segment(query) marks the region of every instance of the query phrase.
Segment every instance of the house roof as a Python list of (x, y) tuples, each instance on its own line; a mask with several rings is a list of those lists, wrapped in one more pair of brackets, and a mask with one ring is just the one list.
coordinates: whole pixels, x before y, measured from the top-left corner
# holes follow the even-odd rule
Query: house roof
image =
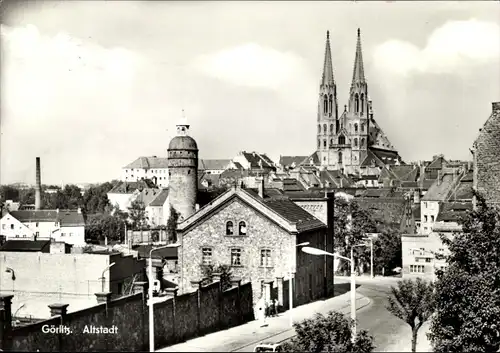
[(203, 170), (224, 170), (227, 168), (231, 161), (230, 159), (203, 159), (199, 161), (199, 164), (198, 169)]
[(233, 164), (236, 169), (242, 170), (244, 169), (242, 165), (241, 164), (241, 163), (234, 161), (232, 161)]
[(50, 248), (51, 240), (42, 240), (44, 241), (36, 240), (35, 241), (29, 240), (8, 240), (0, 247), (0, 251), (19, 252), (37, 252), (50, 253)]
[(356, 199), (360, 207), (370, 212), (374, 218), (377, 222), (382, 223), (396, 225), (401, 225), (405, 214), (405, 206), (406, 200), (403, 198), (371, 198), (361, 197)]
[(298, 165), (308, 157), (306, 156), (280, 156), (279, 163), (282, 166), (290, 166), (295, 163), (295, 165)]
[(378, 167), (382, 167), (385, 165), (384, 164), (376, 154), (369, 148), (368, 148), (366, 157), (365, 158), (362, 162), (361, 165), (361, 167), (369, 167), (373, 165), (377, 166)]
[(203, 207), (197, 212), (182, 222), (178, 226), (178, 230), (182, 232), (194, 226), (197, 222), (213, 213), (219, 208), (236, 198), (240, 200), (260, 213), (290, 233), (301, 232), (326, 227), (323, 223), (287, 198), (277, 199), (272, 198), (266, 199), (262, 199), (253, 192), (238, 188), (232, 188), (208, 204)]
[(158, 188), (154, 183), (154, 182), (148, 179), (144, 179), (142, 180), (133, 182), (129, 182), (123, 181), (119, 183), (112, 188), (108, 193), (127, 194), (132, 194), (137, 190), (141, 190), (147, 188), (154, 188), (158, 189)]
[(155, 200), (162, 190), (161, 189), (153, 188), (144, 188), (137, 196), (136, 201), (142, 202), (146, 207), (149, 206), (152, 201)]
[(208, 186), (218, 186), (221, 175), (222, 174), (211, 174), (203, 173), (200, 178), (200, 181), (204, 181), (205, 180), (208, 182)]
[(456, 182), (454, 178), (455, 176), (451, 174), (446, 174), (439, 178), (441, 179), (435, 181), (425, 194), (422, 199), (422, 201), (445, 201), (449, 197), (450, 193), (456, 184)]
[[(275, 198), (284, 198), (283, 192), (276, 188), (264, 188), (264, 199)], [(255, 197), (259, 197), (258, 194), (258, 189), (256, 188), (244, 188), (245, 191), (251, 194)]]
[(473, 198), (473, 187), (472, 182), (468, 182), (468, 181), (464, 182), (463, 179), (462, 179), (457, 188), (453, 193), (451, 197), (454, 200), (472, 200)]
[(414, 220), (419, 221), (421, 218), (421, 207), (420, 203), (413, 205), (412, 208), (412, 212)]
[(84, 218), (82, 213), (75, 210), (23, 210), (21, 211), (14, 211), (10, 212), (10, 215), (22, 223), (27, 222), (59, 222), (61, 226), (85, 226)]
[(250, 164), (250, 169), (264, 168), (268, 167), (266, 168), (274, 167), (274, 164), (267, 155), (263, 154), (260, 154), (256, 152), (250, 152), (242, 151), (241, 153), (244, 157)]
[[(165, 258), (170, 260), (171, 259), (178, 259), (178, 246), (173, 246), (171, 247), (167, 247), (156, 250), (151, 254), (153, 259), (161, 259)], [(138, 251), (138, 255), (142, 258), (149, 258), (150, 250), (158, 246), (146, 245), (140, 245), (136, 250)]]
[(168, 189), (162, 189), (156, 196), (149, 204), (149, 206), (155, 207), (162, 206), (164, 205), (166, 200), (167, 200), (169, 191)]
[(371, 147), (368, 149), (374, 154), (386, 165), (394, 165), (400, 163), (401, 163), (401, 157), (399, 156), (397, 151), (383, 149), (379, 148)]
[(283, 191), (287, 192), (288, 191), (302, 191), (305, 189), (304, 188), (298, 180), (291, 178), (284, 178), (283, 181)]
[(447, 165), (447, 162), (442, 155), (438, 155), (440, 156), (436, 156), (432, 162), (426, 167), (426, 171), (428, 169), (435, 169), (440, 170)]
[(390, 167), (390, 170), (396, 175), (399, 180), (404, 181), (416, 181), (419, 173), (419, 168), (413, 165), (395, 165)]
[(436, 222), (457, 222), (461, 219), (466, 216), (468, 211), (472, 211), (473, 207), (472, 202), (443, 202), (440, 206), (440, 210), (436, 220)]
[(153, 157), (140, 157), (135, 160), (131, 163), (125, 166), (124, 168), (129, 169), (154, 169), (167, 168), (168, 166), (168, 158), (159, 158), (155, 156), (151, 156)]
[[(318, 155), (316, 151), (309, 156), (305, 158), (301, 163), (300, 161), (300, 166), (314, 165), (319, 166), (320, 164), (320, 160)], [(312, 164), (311, 162), (312, 160)]]

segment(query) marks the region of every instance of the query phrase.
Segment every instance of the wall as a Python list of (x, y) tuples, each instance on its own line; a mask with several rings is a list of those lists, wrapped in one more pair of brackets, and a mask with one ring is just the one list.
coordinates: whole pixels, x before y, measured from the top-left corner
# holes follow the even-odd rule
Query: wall
[[(132, 279), (136, 274), (135, 280), (140, 281), (145, 280), (146, 259), (139, 260), (135, 257), (131, 255), (124, 255), (120, 253), (110, 255), (110, 263), (115, 263), (115, 265), (110, 268), (109, 273), (110, 282), (109, 285), (109, 289), (112, 293), (121, 294), (126, 283)], [(102, 268), (101, 273), (102, 275)]]
[(315, 201), (309, 200), (293, 200), (293, 202), (302, 208), (321, 221), (326, 225), (327, 223), (327, 200), (326, 199), (322, 200)]
[[(422, 234), (429, 234), (432, 232), (432, 228), (437, 217), (439, 213), (440, 205), (439, 201), (421, 201), (421, 205), (420, 232)], [(434, 221), (431, 220), (434, 219)], [(426, 220), (427, 217), (427, 222)]]
[[(179, 261), (183, 282), (180, 286), (181, 293), (192, 289), (190, 281), (198, 279), (202, 276), (201, 266), (202, 256), (202, 248), (212, 248), (212, 263), (229, 265), (231, 260), (231, 248), (240, 248), (242, 252), (241, 258), (242, 266), (232, 266), (233, 275), (247, 281), (252, 281), (254, 290), (255, 302), (260, 296), (260, 284), (263, 279), (271, 280), (281, 276), (288, 276), (289, 268), (292, 258), (292, 247), (296, 242), (295, 236), (289, 233), (269, 220), (265, 216), (248, 206), (238, 199), (234, 199), (225, 205), (220, 207), (215, 213), (189, 230), (181, 237), (182, 241), (179, 251), (180, 256)], [(247, 236), (226, 236), (226, 221), (232, 221), (235, 226), (241, 221), (245, 221), (247, 226)], [(272, 266), (268, 267), (260, 266), (261, 249), (270, 249)], [(234, 229), (237, 235), (237, 225)]]
[(493, 102), (491, 115), (481, 130), (479, 136), (475, 142), (474, 163), (474, 185), (477, 190), (485, 195), (487, 202), (496, 204), (500, 206), (500, 142), (500, 102)]
[(61, 226), (60, 231), (55, 233), (52, 238), (58, 241), (62, 241), (69, 244), (76, 245), (85, 245), (85, 226)]
[[(146, 305), (145, 286), (143, 292), (109, 301), (105, 304), (100, 304), (91, 308), (55, 317), (35, 324), (10, 329), (5, 326), (10, 320), (1, 323), (8, 334), (0, 336), (0, 348), (4, 350), (23, 351), (93, 352), (116, 351), (148, 351), (148, 309)], [(178, 296), (172, 291), (171, 297), (165, 301), (154, 304), (155, 326), (155, 350), (207, 333), (242, 324), (254, 319), (251, 304), (252, 289), (250, 282), (242, 285), (240, 281), (232, 288), (224, 292), (220, 291), (219, 283), (215, 282), (194, 292)], [(104, 336), (97, 334), (82, 333), (86, 325), (97, 327), (117, 327), (117, 333)], [(58, 326), (62, 324), (72, 330), (72, 335), (42, 333), (42, 326), (47, 325)]]
[(0, 234), (6, 237), (7, 240), (15, 239), (34, 240), (34, 232), (29, 228), (25, 225), (14, 218), (10, 214), (6, 214), (5, 216), (1, 218), (0, 225)]

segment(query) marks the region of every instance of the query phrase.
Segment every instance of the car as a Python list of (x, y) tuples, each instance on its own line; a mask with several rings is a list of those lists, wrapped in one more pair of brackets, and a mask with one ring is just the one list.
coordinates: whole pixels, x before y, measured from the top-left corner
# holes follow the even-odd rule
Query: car
[(283, 351), (281, 345), (276, 343), (261, 343), (254, 348), (254, 352), (281, 352)]

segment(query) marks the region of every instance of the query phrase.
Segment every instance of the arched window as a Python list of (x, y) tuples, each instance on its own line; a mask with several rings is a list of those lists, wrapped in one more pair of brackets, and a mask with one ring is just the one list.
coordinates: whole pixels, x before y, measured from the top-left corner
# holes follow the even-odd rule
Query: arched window
[(322, 147), (321, 146), (321, 142), (318, 138), (318, 148)]
[(358, 125), (356, 122), (354, 125), (354, 132), (357, 133), (358, 131)]
[(324, 140), (323, 143), (323, 147), (326, 148), (327, 146), (327, 140)]
[(327, 132), (327, 126), (325, 123), (323, 126), (323, 131), (325, 135)]
[(338, 163), (341, 164), (342, 164), (342, 152), (338, 152)]
[(327, 95), (324, 95), (323, 100), (323, 106), (324, 114), (328, 114), (328, 99)]
[(361, 132), (364, 132), (365, 130), (365, 125), (363, 122), (361, 125)]
[(339, 136), (338, 141), (339, 139), (339, 144), (341, 145), (345, 144), (345, 137), (343, 136)]
[(318, 124), (318, 133), (321, 133), (321, 125)]
[(226, 235), (232, 235), (234, 234), (233, 227), (233, 223), (232, 221), (228, 221), (226, 224)]
[(364, 147), (365, 145), (365, 140), (366, 139), (362, 138), (360, 143), (360, 147)]
[(332, 138), (330, 141), (330, 147), (332, 147), (334, 143)]
[(358, 139), (356, 138), (354, 138), (354, 147), (358, 147)]
[(330, 133), (333, 133), (334, 129), (333, 131), (333, 124), (330, 124)]
[(337, 133), (340, 129), (340, 123), (338, 119), (336, 122), (336, 131)]
[(358, 113), (359, 111), (359, 97), (357, 93), (355, 95), (355, 112)]
[(240, 221), (242, 222), (239, 222), (239, 235), (245, 235), (247, 234), (247, 230), (246, 223), (244, 221)]
[(330, 117), (333, 111), (333, 98), (331, 94), (329, 96), (329, 113)]
[(364, 103), (365, 97), (364, 99), (364, 95), (362, 92), (361, 97), (361, 114), (365, 113), (364, 112)]

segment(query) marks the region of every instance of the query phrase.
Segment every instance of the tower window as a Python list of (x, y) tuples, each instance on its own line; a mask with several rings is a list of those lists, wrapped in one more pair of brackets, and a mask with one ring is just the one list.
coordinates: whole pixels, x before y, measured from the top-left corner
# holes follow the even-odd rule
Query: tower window
[(340, 145), (346, 144), (345, 143), (345, 137), (343, 136), (339, 136), (338, 140)]
[(323, 126), (323, 130), (326, 135), (327, 132), (327, 126), (325, 123)]
[(331, 117), (333, 110), (333, 98), (331, 94), (329, 96), (329, 114)]
[(354, 132), (357, 133), (358, 131), (358, 125), (356, 122), (354, 125)]
[(333, 133), (333, 124), (330, 124), (330, 133)]
[(334, 143), (332, 138), (330, 141), (330, 147), (332, 147)]
[(361, 97), (361, 114), (365, 113), (364, 112), (364, 99), (365, 101), (364, 96), (364, 95), (362, 92)]
[(342, 159), (343, 155), (342, 157), (342, 152), (338, 152), (338, 163), (341, 164), (342, 164)]
[(322, 147), (321, 146), (321, 142), (318, 138), (318, 148)]
[(365, 125), (363, 122), (361, 125), (361, 132), (364, 132), (365, 130)]
[(233, 223), (232, 221), (228, 221), (226, 224), (226, 235), (232, 235), (234, 234), (233, 229)]
[(190, 170), (188, 168), (187, 174), (190, 174)]
[(340, 129), (340, 123), (337, 119), (336, 124), (336, 131), (338, 132)]
[(327, 146), (327, 142), (325, 139), (323, 142), (323, 147), (326, 148)]
[(354, 98), (355, 102), (354, 102), (355, 104), (355, 112), (358, 113), (359, 111), (359, 97), (357, 93), (355, 95), (355, 100)]
[(323, 108), (324, 114), (327, 114), (328, 112), (328, 99), (327, 95), (324, 95), (323, 102)]
[(363, 137), (361, 140), (360, 146), (363, 147), (364, 147), (365, 143), (365, 139)]
[(358, 139), (356, 138), (354, 138), (354, 147), (358, 147)]
[(318, 125), (318, 133), (321, 133), (321, 125)]

